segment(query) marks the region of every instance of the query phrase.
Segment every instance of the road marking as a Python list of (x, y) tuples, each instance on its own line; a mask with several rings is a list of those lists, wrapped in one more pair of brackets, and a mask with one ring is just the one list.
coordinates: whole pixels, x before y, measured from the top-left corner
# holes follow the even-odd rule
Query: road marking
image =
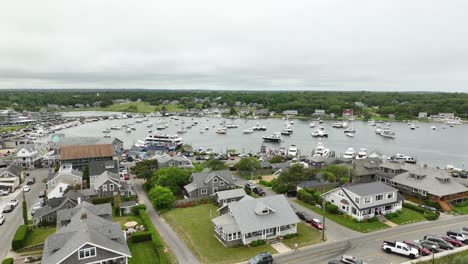
[(459, 225), (462, 223), (453, 223), (455, 224), (442, 225), (444, 226), (431, 227), (423, 229), (419, 229), (414, 231), (408, 232), (406, 232), (402, 234), (398, 234), (390, 236), (384, 237), (377, 239), (375, 239), (375, 241), (379, 241), (388, 239), (400, 236), (402, 235), (415, 233), (419, 232), (424, 231), (435, 229), (443, 227), (447, 227), (452, 226)]
[(348, 247), (342, 247), (344, 248), (340, 248), (333, 250), (331, 250), (315, 254), (302, 258), (293, 260), (286, 263), (296, 263), (309, 259), (320, 256), (325, 255), (336, 252), (341, 251), (346, 249)]

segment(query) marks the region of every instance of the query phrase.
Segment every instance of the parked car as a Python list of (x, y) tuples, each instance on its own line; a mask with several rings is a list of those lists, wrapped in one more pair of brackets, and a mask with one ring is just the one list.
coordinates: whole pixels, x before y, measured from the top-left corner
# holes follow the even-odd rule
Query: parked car
[(328, 264), (342, 264), (344, 263), (338, 260), (331, 260), (333, 261), (329, 261)]
[(438, 234), (439, 235), (434, 235), (443, 239), (455, 247), (460, 247), (465, 245), (460, 241), (456, 239), (450, 237), (446, 235), (442, 235)]
[(312, 226), (320, 230), (323, 230), (323, 224), (319, 219), (313, 218), (310, 223), (311, 223)]
[(425, 209), (433, 212), (439, 215), (440, 213), (438, 209), (437, 208), (425, 205), (421, 205), (419, 206)]
[(26, 184), (27, 185), (31, 185), (35, 183), (35, 178), (34, 177), (32, 178), (27, 179)]
[(311, 223), (311, 222), (313, 218), (312, 216), (305, 212), (297, 212), (296, 214), (299, 218), (307, 223)]
[(3, 209), (3, 213), (9, 213), (13, 211), (15, 207), (14, 206), (10, 204), (6, 204)]
[(424, 248), (430, 250), (428, 251), (434, 252), (432, 251), (438, 252), (442, 251), (442, 250), (437, 243), (432, 241), (426, 240), (417, 240), (413, 241), (416, 243), (416, 242)]
[(341, 260), (342, 263), (351, 264), (367, 264), (367, 263), (353, 256), (347, 255), (343, 255), (340, 260)]
[(5, 190), (0, 190), (0, 194), (1, 196), (5, 196), (9, 194), (9, 192)]
[(271, 254), (267, 252), (257, 254), (255, 257), (251, 258), (248, 262), (250, 264), (272, 264), (273, 262), (273, 258)]
[(244, 188), (249, 190), (253, 191), (253, 190), (256, 186), (253, 184), (249, 182), (248, 182), (244, 184)]
[(417, 249), (420, 255), (422, 256), (426, 256), (431, 254), (431, 251), (429, 249), (425, 248), (421, 245), (420, 244), (413, 241), (406, 240), (402, 242), (406, 244), (410, 247)]
[(252, 187), (252, 191), (258, 195), (263, 196), (267, 195), (266, 194), (266, 193), (263, 189), (263, 188), (257, 186), (253, 186), (255, 187)]
[(419, 253), (418, 249), (412, 247), (402, 242), (394, 241), (396, 242), (388, 241), (384, 241), (382, 247), (383, 250), (388, 253), (394, 253), (408, 257), (412, 259), (418, 258), (419, 257)]
[(19, 205), (19, 201), (15, 199), (11, 200), (6, 204), (9, 204), (13, 206), (13, 207), (17, 207)]
[(39, 201), (40, 202), (36, 202), (32, 207), (31, 211), (31, 215), (34, 216), (35, 212), (43, 206), (41, 202)]
[(47, 197), (46, 196), (46, 191), (45, 190), (40, 192), (38, 197), (41, 198)]
[(25, 185), (23, 188), (23, 192), (29, 192), (31, 189), (29, 185)]
[(460, 241), (465, 244), (468, 244), (468, 232), (460, 230), (451, 230), (446, 233), (447, 235), (448, 236), (454, 239), (456, 239)]
[(3, 225), (5, 221), (5, 218), (3, 214), (0, 214), (0, 225)]
[(454, 248), (454, 246), (448, 242), (443, 239), (439, 237), (429, 235), (425, 235), (427, 236), (424, 236), (424, 240), (428, 240), (437, 243), (440, 248), (443, 249), (450, 250)]

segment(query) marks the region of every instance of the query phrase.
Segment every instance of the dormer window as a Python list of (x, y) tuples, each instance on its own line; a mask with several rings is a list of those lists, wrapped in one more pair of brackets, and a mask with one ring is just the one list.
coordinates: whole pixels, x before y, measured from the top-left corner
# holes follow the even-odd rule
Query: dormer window
[(79, 250), (78, 258), (79, 260), (94, 257), (96, 256), (96, 248), (94, 247), (90, 247), (92, 248), (88, 248)]

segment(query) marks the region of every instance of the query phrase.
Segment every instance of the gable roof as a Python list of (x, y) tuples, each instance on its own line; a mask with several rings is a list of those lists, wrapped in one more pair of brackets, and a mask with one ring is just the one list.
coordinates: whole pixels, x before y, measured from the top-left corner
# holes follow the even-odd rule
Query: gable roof
[(85, 201), (83, 201), (75, 207), (74, 208), (59, 210), (57, 213), (57, 228), (59, 229), (61, 226), (61, 222), (71, 220), (71, 219), (76, 213), (85, 209), (94, 214), (98, 216), (104, 217), (105, 216), (112, 216), (112, 207), (110, 203), (94, 205)]
[(104, 171), (108, 171), (114, 173), (118, 173), (118, 161), (116, 160), (106, 160), (104, 161), (91, 161), (88, 163), (89, 173), (90, 176), (101, 175)]
[[(241, 232), (246, 233), (262, 230), (279, 226), (299, 223), (300, 221), (293, 210), (287, 199), (282, 195), (277, 195), (273, 196), (269, 196), (256, 199), (247, 199), (243, 201), (236, 202), (229, 204), (229, 208), (232, 215)], [(257, 214), (258, 208), (270, 208), (274, 211), (267, 214)]]
[[(392, 180), (395, 183), (403, 185), (412, 187), (417, 189), (426, 191), (428, 193), (440, 197), (448, 195), (460, 193), (464, 192), (468, 192), (468, 188), (450, 178), (447, 178), (434, 172), (433, 173), (421, 174), (419, 175), (425, 175), (425, 177), (419, 179), (415, 179), (410, 177), (411, 172), (405, 172), (395, 176)], [(442, 182), (441, 179), (447, 179), (447, 182)]]
[(346, 191), (351, 192), (357, 195), (362, 197), (370, 195), (380, 194), (389, 192), (393, 192), (397, 191), (396, 189), (386, 184), (379, 182), (372, 182), (370, 183), (366, 183), (349, 186), (345, 186), (341, 187)]
[(67, 160), (87, 158), (106, 157), (113, 157), (114, 153), (112, 145), (106, 144), (102, 144), (98, 145), (91, 145), (71, 146), (61, 147), (60, 158), (62, 160)]
[(48, 204), (43, 207), (36, 210), (34, 214), (33, 219), (37, 219), (42, 217), (50, 213), (58, 210), (62, 208), (62, 206), (66, 204), (68, 202), (70, 202), (76, 206), (76, 202), (71, 199), (67, 197), (57, 197), (55, 198), (48, 199), (47, 203)]
[(228, 184), (233, 185), (235, 184), (234, 180), (234, 176), (227, 170), (214, 171), (210, 171), (206, 170), (208, 171), (197, 172), (199, 173), (193, 173), (190, 178), (191, 182), (191, 183), (185, 186), (185, 188), (189, 193), (190, 191), (188, 190), (195, 190), (201, 188), (205, 188), (209, 180), (216, 176), (220, 177), (220, 178), (228, 183)]
[(224, 200), (235, 198), (242, 197), (246, 196), (246, 193), (244, 189), (242, 188), (235, 188), (237, 189), (233, 189), (221, 191), (216, 192), (215, 195), (218, 196), (219, 199)]
[(108, 181), (112, 181), (115, 184), (119, 186), (120, 186), (120, 180), (114, 176), (117, 176), (112, 174), (107, 171), (105, 171), (100, 175), (96, 177), (92, 184), (94, 189), (96, 190)]
[(0, 176), (5, 174), (11, 174), (17, 177), (19, 177), (23, 170), (23, 168), (22, 167), (15, 164), (9, 164), (6, 168), (2, 169), (0, 169)]
[(95, 137), (63, 137), (59, 143), (60, 147), (72, 146), (83, 145), (91, 145), (108, 144), (112, 144), (116, 141), (123, 143), (122, 141), (117, 138), (113, 138)]

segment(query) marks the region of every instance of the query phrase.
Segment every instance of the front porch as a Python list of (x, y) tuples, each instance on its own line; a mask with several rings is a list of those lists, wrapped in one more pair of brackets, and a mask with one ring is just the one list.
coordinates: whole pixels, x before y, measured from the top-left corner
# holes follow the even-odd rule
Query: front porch
[(384, 215), (388, 213), (394, 213), (402, 208), (402, 204), (400, 203), (395, 203), (393, 204), (364, 209), (359, 211), (357, 210), (353, 210), (352, 215), (355, 218), (360, 221), (363, 220), (367, 219), (372, 218), (379, 215)]
[(118, 257), (116, 258), (108, 259), (100, 261), (90, 263), (93, 264), (128, 264), (128, 257)]
[(242, 239), (243, 244), (249, 244), (254, 241), (259, 240), (266, 240), (273, 239), (280, 236), (284, 236), (284, 235), (297, 233), (297, 224), (291, 224), (289, 225), (288, 225), (277, 227), (262, 230), (248, 233), (247, 234), (243, 234)]

